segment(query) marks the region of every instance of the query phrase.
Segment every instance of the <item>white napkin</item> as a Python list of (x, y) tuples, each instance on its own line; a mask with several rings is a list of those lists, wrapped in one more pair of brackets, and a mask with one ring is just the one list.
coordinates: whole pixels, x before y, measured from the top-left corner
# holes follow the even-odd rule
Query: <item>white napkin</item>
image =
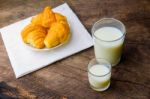
[(56, 12), (58, 12), (66, 16), (70, 25), (72, 36), (70, 42), (64, 46), (58, 48), (50, 51), (41, 52), (37, 51), (34, 51), (25, 47), (22, 41), (20, 34), (21, 30), (30, 22), (31, 18), (31, 17), (26, 19), (10, 25), (1, 29), (0, 29), (2, 37), (3, 40), (9, 57), (12, 67), (16, 76), (16, 78), (18, 78), (34, 71), (46, 66), (47, 65), (57, 61), (61, 59), (76, 53), (87, 48), (91, 47), (93, 44), (92, 39), (90, 35), (85, 28), (81, 23), (75, 14), (67, 4), (65, 3), (53, 9)]

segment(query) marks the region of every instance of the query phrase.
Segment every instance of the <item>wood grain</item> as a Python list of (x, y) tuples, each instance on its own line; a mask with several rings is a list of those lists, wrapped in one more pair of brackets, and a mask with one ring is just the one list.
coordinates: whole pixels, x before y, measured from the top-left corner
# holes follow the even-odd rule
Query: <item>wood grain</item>
[(120, 64), (112, 69), (112, 78), (111, 87), (106, 91), (102, 93), (93, 91), (89, 86), (87, 75), (87, 67), (88, 61), (94, 57), (93, 47), (71, 56), (35, 72), (18, 79), (15, 78), (6, 50), (1, 37), (0, 38), (0, 98), (5, 99), (13, 98), (26, 99), (82, 99), (150, 99), (150, 36), (150, 0), (0, 0), (0, 27), (3, 27), (18, 21), (36, 14), (42, 10), (45, 6), (50, 5), (53, 7), (55, 7), (65, 2), (67, 2), (88, 30), (90, 32), (92, 25), (98, 20), (104, 17), (112, 17), (121, 20), (125, 24), (127, 31), (124, 51)]

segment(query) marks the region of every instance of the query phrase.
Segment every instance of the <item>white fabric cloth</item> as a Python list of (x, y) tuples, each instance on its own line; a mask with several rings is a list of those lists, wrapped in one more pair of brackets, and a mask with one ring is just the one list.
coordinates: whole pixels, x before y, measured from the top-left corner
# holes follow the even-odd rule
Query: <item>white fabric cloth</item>
[(3, 41), (7, 51), (11, 64), (15, 74), (16, 78), (18, 78), (32, 72), (37, 70), (61, 59), (67, 57), (80, 51), (90, 47), (93, 45), (92, 38), (88, 32), (85, 28), (81, 23), (75, 14), (66, 3), (65, 3), (53, 9), (55, 12), (58, 12), (66, 16), (68, 20), (71, 30), (72, 35), (69, 43), (65, 45), (50, 51), (34, 51), (25, 47), (22, 41), (20, 34), (22, 29), (30, 22), (31, 18), (31, 17), (18, 22), (5, 27), (0, 29)]

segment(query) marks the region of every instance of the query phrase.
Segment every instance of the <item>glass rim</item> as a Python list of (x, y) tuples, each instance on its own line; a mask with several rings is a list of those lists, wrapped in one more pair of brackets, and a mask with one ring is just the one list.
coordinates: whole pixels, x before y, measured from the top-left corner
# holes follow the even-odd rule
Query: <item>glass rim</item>
[[(94, 58), (90, 60), (88, 64), (88, 73), (89, 73), (94, 76), (98, 77), (102, 77), (107, 75), (111, 73), (111, 67), (112, 69), (111, 65), (106, 59), (102, 58)], [(98, 75), (94, 74), (91, 72), (90, 72), (89, 68), (90, 70), (90, 65), (89, 65), (91, 61), (95, 61), (93, 60), (97, 61), (98, 60), (102, 60), (106, 62), (107, 66), (109, 66), (109, 72), (103, 75)]]
[[(93, 25), (91, 30), (92, 34), (95, 38), (104, 42), (113, 42), (117, 41), (121, 39), (125, 36), (126, 32), (125, 25), (120, 21), (114, 18), (103, 18), (99, 20), (94, 23), (94, 25)], [(102, 21), (105, 20), (113, 20), (119, 23), (119, 25), (120, 23), (123, 28), (123, 32), (121, 31), (123, 35), (120, 37), (114, 40), (104, 40), (97, 37), (96, 36), (94, 33), (94, 30), (93, 29), (96, 24)]]

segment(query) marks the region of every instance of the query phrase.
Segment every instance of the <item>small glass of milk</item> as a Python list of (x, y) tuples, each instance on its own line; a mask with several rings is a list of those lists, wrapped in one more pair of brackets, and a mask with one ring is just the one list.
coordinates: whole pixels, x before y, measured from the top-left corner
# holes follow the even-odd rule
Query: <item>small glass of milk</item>
[(118, 64), (120, 60), (122, 52), (124, 39), (125, 37), (125, 30), (126, 32), (124, 24), (118, 20), (117, 20), (113, 18), (104, 18), (100, 20), (95, 23), (92, 28), (92, 34), (94, 42), (94, 50), (96, 58), (102, 58), (106, 59), (110, 62), (112, 66), (114, 66)]
[(110, 86), (111, 70), (111, 64), (107, 61), (104, 59), (99, 58), (95, 58), (91, 60), (88, 65), (88, 77), (91, 88), (97, 91), (103, 91), (107, 89), (108, 89), (109, 85)]

